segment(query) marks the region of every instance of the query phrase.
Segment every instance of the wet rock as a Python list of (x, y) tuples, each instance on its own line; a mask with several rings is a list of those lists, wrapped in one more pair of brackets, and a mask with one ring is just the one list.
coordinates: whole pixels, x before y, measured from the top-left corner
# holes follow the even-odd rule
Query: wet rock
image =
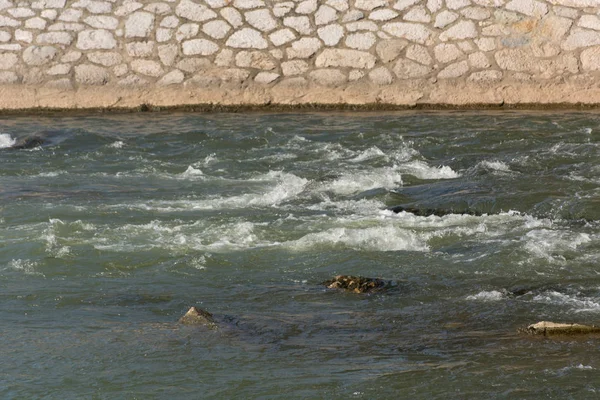
[(395, 213), (405, 212), (413, 214), (417, 216), (427, 217), (432, 215), (440, 217), (445, 216), (451, 214), (468, 215), (479, 216), (483, 215), (480, 211), (464, 210), (459, 211), (450, 209), (421, 208), (412, 207), (396, 206), (389, 209)]
[(178, 322), (185, 325), (199, 325), (206, 326), (212, 328), (217, 328), (212, 314), (202, 309), (195, 307), (191, 307), (186, 313), (185, 315), (180, 318)]
[(542, 321), (537, 323), (529, 325), (526, 329), (522, 329), (521, 332), (533, 335), (551, 336), (556, 335), (568, 335), (570, 336), (577, 335), (600, 334), (600, 327), (592, 325), (586, 325), (574, 323), (557, 323), (546, 321)]
[(359, 276), (338, 275), (334, 278), (321, 283), (328, 288), (337, 289), (341, 289), (356, 293), (369, 293), (384, 290), (391, 286), (391, 282), (376, 278), (370, 278)]
[(9, 149), (19, 150), (24, 149), (31, 149), (40, 146), (45, 142), (43, 137), (39, 136), (31, 136), (17, 141), (14, 145), (8, 148)]

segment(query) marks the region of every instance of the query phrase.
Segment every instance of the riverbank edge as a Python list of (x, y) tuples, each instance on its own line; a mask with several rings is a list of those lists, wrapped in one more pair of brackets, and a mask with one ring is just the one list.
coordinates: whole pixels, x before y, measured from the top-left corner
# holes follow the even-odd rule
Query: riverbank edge
[(54, 112), (143, 112), (152, 111), (227, 112), (258, 111), (385, 111), (408, 110), (497, 110), (508, 109), (531, 110), (600, 109), (600, 88), (595, 85), (527, 85), (501, 84), (490, 87), (460, 84), (429, 84), (418, 88), (398, 85), (383, 88), (367, 85), (339, 88), (318, 86), (300, 87), (265, 87), (260, 85), (238, 86), (223, 86), (216, 88), (147, 87), (131, 88), (84, 86), (74, 89), (65, 90), (60, 88), (17, 85), (0, 87), (0, 114)]

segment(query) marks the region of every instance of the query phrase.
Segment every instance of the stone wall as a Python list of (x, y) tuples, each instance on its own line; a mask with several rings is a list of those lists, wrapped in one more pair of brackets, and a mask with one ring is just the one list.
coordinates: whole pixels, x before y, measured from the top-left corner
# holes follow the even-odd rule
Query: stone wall
[(368, 104), (373, 103), (411, 106), (421, 104), (515, 104), (600, 103), (600, 0), (174, 0), (0, 0), (0, 109), (47, 107), (134, 107), (143, 104), (166, 106), (201, 104)]

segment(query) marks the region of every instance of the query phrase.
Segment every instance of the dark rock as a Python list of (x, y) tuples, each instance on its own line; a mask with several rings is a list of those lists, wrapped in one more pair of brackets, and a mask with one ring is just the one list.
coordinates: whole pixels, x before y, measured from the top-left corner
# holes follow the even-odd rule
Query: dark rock
[(433, 208), (420, 208), (412, 207), (396, 206), (389, 209), (395, 213), (405, 212), (413, 214), (417, 216), (427, 217), (431, 215), (441, 217), (451, 214), (466, 215), (481, 216), (484, 214), (478, 211), (466, 210), (441, 209)]
[(600, 334), (600, 327), (592, 325), (586, 325), (574, 323), (557, 323), (546, 321), (542, 321), (535, 324), (530, 325), (525, 329), (520, 330), (520, 332), (533, 335), (552, 336), (564, 335), (567, 336), (583, 335), (596, 334)]
[(195, 307), (191, 307), (184, 316), (179, 319), (179, 323), (187, 325), (201, 325), (213, 328), (217, 327), (216, 326), (213, 316), (212, 314), (202, 309)]
[(7, 149), (11, 149), (18, 150), (25, 149), (30, 149), (41, 146), (41, 145), (45, 143), (45, 141), (43, 137), (39, 136), (31, 136), (18, 141), (12, 146)]
[(391, 282), (376, 278), (371, 278), (356, 276), (339, 275), (332, 279), (321, 283), (329, 288), (341, 289), (356, 293), (367, 293), (385, 290), (391, 286)]

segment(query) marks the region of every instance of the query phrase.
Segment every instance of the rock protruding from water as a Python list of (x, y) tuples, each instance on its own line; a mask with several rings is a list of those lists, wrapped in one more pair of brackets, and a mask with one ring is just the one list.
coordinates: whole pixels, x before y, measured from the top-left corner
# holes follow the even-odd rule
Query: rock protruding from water
[(179, 323), (187, 325), (199, 325), (211, 327), (216, 327), (213, 316), (212, 314), (202, 309), (195, 307), (191, 307), (184, 316), (179, 319)]
[(359, 276), (338, 275), (334, 278), (323, 283), (327, 288), (340, 289), (356, 293), (369, 293), (383, 290), (391, 286), (391, 282), (376, 278), (370, 278)]
[(20, 140), (18, 141), (13, 145), (9, 147), (9, 149), (18, 150), (26, 149), (30, 149), (41, 146), (45, 141), (43, 137), (39, 136), (32, 136)]
[(557, 323), (546, 321), (542, 321), (537, 323), (530, 325), (525, 329), (523, 331), (528, 334), (548, 336), (559, 335), (571, 335), (569, 336), (577, 335), (600, 334), (600, 327), (592, 325), (586, 325), (574, 323)]
[(431, 208), (403, 207), (405, 206), (395, 206), (390, 208), (391, 212), (398, 213), (404, 212), (413, 214), (417, 216), (425, 217), (434, 216), (441, 217), (452, 214), (464, 215), (481, 216), (484, 214), (480, 212), (475, 210), (455, 210), (451, 209)]

